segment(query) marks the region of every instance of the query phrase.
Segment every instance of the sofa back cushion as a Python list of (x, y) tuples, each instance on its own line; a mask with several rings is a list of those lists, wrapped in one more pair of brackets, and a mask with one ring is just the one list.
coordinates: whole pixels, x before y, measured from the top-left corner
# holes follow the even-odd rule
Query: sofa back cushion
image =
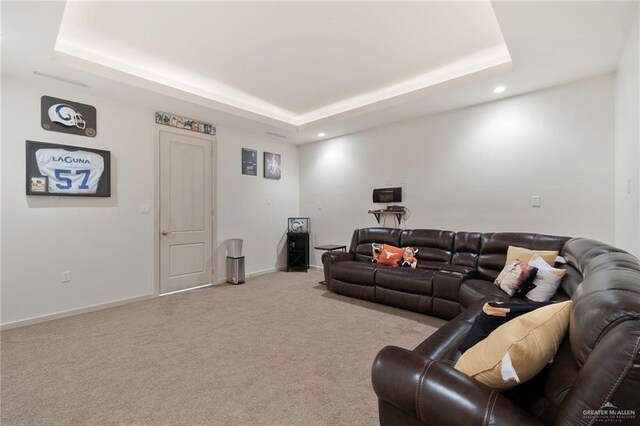
[(514, 246), (526, 248), (532, 250), (550, 250), (561, 251), (564, 244), (569, 238), (566, 237), (553, 236), (529, 233), (484, 233), (481, 238), (480, 249), (480, 254), (478, 260), (478, 270), (479, 274), (482, 279), (494, 280), (505, 266), (507, 255), (508, 246)]
[(454, 239), (454, 247), (451, 264), (455, 265), (469, 267), (476, 269), (479, 257), (482, 234), (478, 232), (457, 232)]
[(622, 423), (633, 424), (639, 420), (640, 389), (640, 265), (637, 258), (617, 248), (595, 241), (577, 237), (566, 243), (562, 253), (567, 261), (567, 268), (576, 271), (585, 278), (576, 289), (569, 288), (574, 305), (569, 324), (569, 339), (571, 350), (579, 369), (574, 385), (568, 392), (559, 408), (554, 424), (569, 425), (587, 422), (607, 423), (607, 416), (593, 417), (592, 411), (611, 409), (612, 404), (617, 412), (623, 412)]
[(400, 247), (404, 248), (409, 246), (419, 250), (415, 256), (418, 260), (418, 266), (422, 262), (428, 262), (432, 265), (437, 265), (438, 263), (449, 264), (451, 260), (455, 233), (451, 231), (424, 229), (402, 231), (400, 238)]
[(375, 227), (355, 230), (352, 239), (350, 247), (350, 251), (355, 254), (357, 260), (366, 261), (373, 259), (371, 243), (376, 243), (387, 244), (393, 246), (400, 247), (400, 237), (402, 230), (393, 228)]
[[(507, 397), (536, 417), (545, 424), (564, 425), (609, 423), (617, 421), (624, 424), (636, 424), (640, 415), (637, 409), (640, 405), (640, 328), (640, 264), (635, 257), (617, 248), (596, 241), (575, 237), (564, 244), (561, 254), (568, 262), (562, 268), (567, 271), (560, 288), (553, 300), (564, 300), (570, 296), (573, 301), (568, 334), (553, 362), (532, 381), (505, 393)], [(612, 409), (616, 414), (606, 414)]]

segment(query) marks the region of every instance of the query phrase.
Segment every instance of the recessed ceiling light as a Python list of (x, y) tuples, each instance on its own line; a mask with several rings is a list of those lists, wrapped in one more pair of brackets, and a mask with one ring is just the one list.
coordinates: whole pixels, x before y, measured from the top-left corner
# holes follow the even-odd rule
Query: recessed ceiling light
[(497, 94), (504, 92), (506, 89), (506, 87), (504, 86), (498, 86), (494, 88), (493, 92)]
[(319, 134), (318, 132), (318, 137), (324, 137), (325, 135), (325, 133), (320, 132)]

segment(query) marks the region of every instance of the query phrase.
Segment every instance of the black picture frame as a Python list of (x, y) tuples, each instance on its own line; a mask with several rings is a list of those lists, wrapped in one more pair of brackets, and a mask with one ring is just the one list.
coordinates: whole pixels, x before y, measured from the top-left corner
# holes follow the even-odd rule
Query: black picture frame
[[(111, 151), (90, 148), (26, 140), (26, 195), (33, 196), (57, 196), (80, 197), (111, 197)], [(59, 177), (59, 181), (53, 180), (51, 176), (41, 172), (36, 157), (36, 152), (41, 149), (57, 149), (72, 152), (82, 151), (91, 154), (96, 154), (102, 157), (103, 167), (100, 176), (95, 184), (96, 188), (94, 192), (75, 193), (69, 192), (65, 192), (65, 189), (57, 189), (54, 191), (50, 191), (50, 186), (62, 182), (65, 184), (73, 185), (71, 178), (79, 172), (87, 172), (82, 174), (85, 178), (81, 179), (81, 184), (86, 184), (86, 180), (90, 178), (91, 171), (79, 170), (71, 168), (63, 169), (52, 169), (48, 165), (47, 170), (52, 171), (54, 175)], [(32, 191), (32, 179), (45, 178), (46, 184), (46, 191)], [(69, 160), (70, 156), (64, 157), (57, 155), (63, 165), (65, 160)], [(88, 165), (90, 168), (90, 156), (86, 156)], [(58, 173), (57, 170), (63, 170), (64, 173)], [(51, 158), (56, 159), (55, 155)], [(90, 184), (88, 189), (90, 192)]]
[(281, 161), (281, 155), (276, 153), (264, 152), (263, 157), (263, 174), (264, 178), (277, 180), (281, 179), (282, 166)]
[(46, 130), (94, 138), (97, 134), (97, 112), (94, 106), (77, 102), (49, 96), (41, 96), (41, 127)]
[[(292, 217), (288, 219), (288, 223), (287, 232), (294, 233), (310, 233), (310, 218), (306, 217)], [(304, 224), (300, 228), (295, 224), (298, 220)]]
[(242, 174), (244, 175), (257, 176), (258, 158), (258, 151), (256, 150), (246, 148), (242, 148), (242, 155), (241, 160)]

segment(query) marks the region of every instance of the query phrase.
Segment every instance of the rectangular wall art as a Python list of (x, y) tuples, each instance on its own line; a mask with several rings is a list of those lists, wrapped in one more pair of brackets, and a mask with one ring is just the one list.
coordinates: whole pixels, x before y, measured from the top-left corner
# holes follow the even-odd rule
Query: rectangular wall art
[(257, 151), (252, 149), (242, 148), (242, 175), (248, 175), (257, 176)]
[(264, 155), (264, 177), (270, 179), (281, 179), (281, 154), (265, 152)]
[(41, 127), (46, 130), (71, 134), (90, 137), (95, 137), (97, 133), (97, 117), (96, 108), (93, 106), (76, 102), (48, 96), (41, 96)]
[(155, 112), (155, 120), (157, 124), (159, 124), (177, 128), (211, 135), (216, 135), (216, 129), (215, 125), (192, 119), (163, 112)]
[(110, 175), (111, 157), (110, 151), (31, 141), (26, 141), (26, 195), (82, 196), (89, 197), (111, 197)]

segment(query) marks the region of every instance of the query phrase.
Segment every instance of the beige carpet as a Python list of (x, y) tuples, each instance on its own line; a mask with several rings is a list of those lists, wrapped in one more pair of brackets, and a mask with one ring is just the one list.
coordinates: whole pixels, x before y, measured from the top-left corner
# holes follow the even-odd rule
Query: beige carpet
[(1, 423), (6, 425), (109, 424), (257, 425), (266, 424), (311, 425), (373, 425), (377, 423), (377, 401), (370, 382), (370, 368), (377, 351), (388, 344), (412, 348), (445, 322), (433, 318), (332, 294), (316, 282), (322, 277), (319, 270), (306, 273), (276, 273), (253, 278), (241, 286), (223, 285), (165, 297), (2, 332), (1, 379)]

